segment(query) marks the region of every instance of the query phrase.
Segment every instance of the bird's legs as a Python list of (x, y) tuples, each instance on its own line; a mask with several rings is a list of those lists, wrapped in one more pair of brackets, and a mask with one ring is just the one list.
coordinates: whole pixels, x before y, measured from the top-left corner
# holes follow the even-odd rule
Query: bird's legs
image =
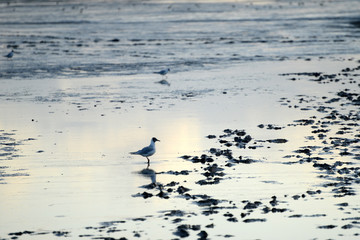
[(148, 168), (150, 165), (150, 159), (147, 157), (146, 157), (148, 161)]

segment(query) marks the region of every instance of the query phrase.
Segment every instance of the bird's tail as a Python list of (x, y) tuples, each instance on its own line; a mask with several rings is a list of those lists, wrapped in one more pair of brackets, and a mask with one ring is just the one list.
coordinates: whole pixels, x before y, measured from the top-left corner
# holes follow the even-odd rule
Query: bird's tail
[(132, 155), (138, 154), (138, 150), (137, 152), (130, 152), (130, 154), (134, 154)]

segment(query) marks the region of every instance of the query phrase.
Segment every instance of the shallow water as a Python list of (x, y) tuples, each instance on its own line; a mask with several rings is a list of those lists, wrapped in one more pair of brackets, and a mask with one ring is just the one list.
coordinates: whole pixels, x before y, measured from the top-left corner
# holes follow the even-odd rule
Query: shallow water
[[(188, 224), (186, 231), (194, 239), (202, 229), (213, 239), (229, 237), (248, 239), (350, 239), (359, 235), (358, 169), (351, 170), (350, 174), (332, 173), (313, 167), (314, 163), (352, 162), (350, 167), (358, 168), (359, 151), (355, 144), (334, 147), (330, 142), (339, 137), (338, 128), (349, 127), (341, 137), (357, 140), (359, 134), (358, 119), (325, 125), (326, 113), (316, 110), (321, 106), (332, 107), (340, 112), (358, 114), (358, 105), (348, 105), (345, 99), (324, 103), (344, 88), (358, 93), (358, 69), (348, 76), (340, 74), (344, 68), (357, 68), (359, 57), (358, 29), (351, 23), (357, 19), (358, 1), (293, 3), (288, 1), (224, 2), (202, 1), (198, 3), (161, 1), (135, 2), (94, 1), (86, 4), (82, 2), (40, 2), (2, 4), (1, 9), (1, 45), (15, 47), (14, 59), (1, 59), (0, 100), (0, 183), (1, 202), (0, 237), (6, 239), (16, 235), (20, 238), (49, 239), (64, 236), (71, 238), (121, 238), (169, 239), (181, 236), (174, 235), (181, 224)], [(193, 156), (210, 155), (210, 148), (231, 149), (235, 159), (252, 159), (251, 164), (237, 163), (226, 166), (230, 161), (224, 156), (214, 156), (215, 162), (203, 164), (180, 158), (185, 155)], [(234, 135), (221, 137), (226, 129), (242, 129), (253, 138), (244, 148), (219, 144), (220, 140), (233, 141)], [(161, 140), (148, 170), (145, 158), (127, 154), (147, 145), (153, 135)], [(319, 83), (304, 75), (290, 75), (304, 73), (338, 74), (339, 82)], [(329, 183), (343, 184), (344, 178), (354, 194), (338, 197)], [(151, 73), (168, 65), (172, 70), (167, 78), (169, 85), (158, 84), (162, 77)], [(202, 174), (214, 163), (224, 169), (214, 174), (223, 174), (208, 179)], [(155, 172), (156, 183), (163, 186), (170, 199), (158, 197), (159, 188), (149, 188), (154, 176)], [(295, 150), (310, 148), (311, 157), (323, 157), (324, 160), (306, 162), (306, 155)], [(325, 141), (311, 131), (329, 128)], [(211, 179), (220, 178), (219, 183), (201, 185), (198, 181)], [(299, 124), (298, 119), (315, 119), (313, 124)], [(246, 210), (247, 203), (262, 202), (258, 207)], [(270, 143), (274, 139), (287, 139), (286, 143)], [(180, 186), (191, 190), (184, 193), (176, 192)], [(274, 195), (278, 202), (274, 207), (270, 203)], [(349, 150), (353, 155), (340, 154)], [(211, 206), (200, 204), (201, 199)], [(144, 192), (154, 196), (145, 198)], [(271, 129), (268, 124), (281, 129)], [(33, 12), (29, 18), (25, 12)], [(207, 135), (216, 135), (212, 140)]]
[(251, 61), (275, 61), (290, 59), (332, 56), (338, 54), (359, 54), (358, 40), (359, 31), (354, 24), (358, 21), (359, 1), (336, 2), (320, 1), (295, 2), (291, 1), (256, 1), (252, 3), (247, 1), (201, 1), (197, 2), (179, 1), (90, 1), (86, 2), (78, 1), (35, 2), (26, 3), (20, 1), (16, 3), (2, 3), (0, 8), (1, 40), (4, 56), (8, 49), (14, 48), (17, 61), (2, 61), (0, 68), (1, 78), (30, 78), (72, 76), (135, 74), (150, 73), (158, 68), (169, 67), (176, 72), (193, 71), (199, 69), (209, 69)]

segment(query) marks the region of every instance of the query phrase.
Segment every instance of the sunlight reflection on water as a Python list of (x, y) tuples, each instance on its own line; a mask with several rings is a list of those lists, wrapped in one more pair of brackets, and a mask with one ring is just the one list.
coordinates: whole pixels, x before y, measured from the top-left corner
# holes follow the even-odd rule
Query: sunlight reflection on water
[[(19, 140), (35, 138), (17, 146), (20, 156), (10, 161), (4, 161), (3, 165), (11, 167), (8, 171), (21, 168), (30, 176), (4, 178), (6, 183), (1, 185), (2, 202), (0, 210), (8, 219), (0, 224), (9, 232), (21, 229), (70, 229), (75, 232), (99, 222), (150, 215), (156, 217), (140, 224), (151, 228), (158, 224), (164, 225), (159, 212), (166, 210), (179, 209), (197, 213), (202, 211), (195, 202), (178, 197), (166, 200), (155, 197), (148, 199), (133, 196), (146, 190), (141, 187), (151, 183), (151, 179), (138, 173), (146, 168), (146, 159), (128, 153), (149, 144), (150, 138), (155, 136), (162, 141), (157, 144), (157, 152), (151, 159), (150, 169), (156, 172), (156, 179), (159, 184), (166, 184), (175, 181), (191, 189), (191, 194), (200, 194), (205, 192), (225, 201), (220, 204), (227, 206), (230, 200), (239, 206), (239, 216), (244, 200), (268, 202), (274, 194), (290, 209), (285, 217), (269, 217), (269, 224), (260, 225), (265, 229), (261, 233), (252, 235), (259, 223), (249, 226), (244, 235), (264, 238), (275, 228), (280, 231), (286, 226), (292, 231), (283, 231), (281, 236), (285, 238), (293, 234), (299, 220), (287, 217), (300, 212), (304, 215), (327, 212), (326, 220), (342, 216), (333, 204), (341, 200), (332, 199), (320, 202), (317, 198), (331, 196), (325, 190), (321, 196), (309, 197), (297, 202), (292, 199), (293, 195), (316, 189), (323, 182), (310, 164), (297, 165), (283, 164), (291, 160), (283, 157), (304, 145), (304, 137), (311, 131), (310, 126), (286, 127), (280, 131), (260, 129), (257, 125), (271, 123), (285, 127), (294, 120), (312, 116), (315, 112), (297, 112), (290, 108), (279, 104), (279, 99), (303, 93), (316, 96), (319, 92), (331, 90), (329, 86), (312, 87), (312, 83), (294, 83), (279, 77), (273, 67), (287, 68), (298, 71), (306, 67), (296, 62), (264, 64), (261, 72), (254, 70), (254, 64), (245, 64), (220, 71), (201, 71), (172, 75), (170, 87), (156, 84), (156, 77), (147, 75), (103, 78), (71, 79), (61, 79), (54, 85), (46, 83), (46, 79), (37, 81), (35, 86), (32, 81), (18, 81), (11, 91), (22, 85), (26, 90), (16, 94), (3, 96), (1, 126), (6, 132), (16, 128), (14, 138)], [(218, 139), (205, 138), (210, 134), (221, 135), (226, 128), (246, 130), (260, 146), (255, 149), (233, 148), (233, 155), (253, 158), (256, 162), (248, 165), (242, 164), (226, 169), (226, 175), (220, 184), (202, 186), (194, 183), (204, 178), (200, 171), (204, 168), (180, 157), (184, 155), (199, 156), (213, 147), (219, 147)], [(238, 235), (238, 230), (229, 225), (225, 219), (214, 216), (212, 220), (224, 230), (208, 230), (214, 234), (226, 231), (230, 234)], [(260, 141), (282, 138), (290, 141), (278, 145)], [(330, 71), (333, 66), (318, 60), (317, 71), (321, 68)], [(188, 221), (211, 222), (205, 216), (199, 214)], [(188, 170), (190, 175), (173, 175), (165, 172)], [(319, 219), (308, 218), (304, 224), (314, 226)], [(172, 235), (168, 233), (152, 233), (165, 239)], [(128, 224), (139, 229), (139, 222), (134, 221)], [(254, 213), (254, 217), (263, 217), (262, 213)], [(336, 62), (337, 68), (341, 69), (343, 63)], [(310, 236), (297, 230), (304, 238)], [(41, 83), (47, 90), (37, 88)], [(220, 164), (224, 159), (220, 157), (216, 160)], [(314, 145), (321, 143), (317, 140), (310, 143)], [(208, 82), (215, 81), (215, 85), (209, 86)], [(328, 237), (328, 233), (316, 233)], [(226, 207), (221, 215), (226, 214)]]

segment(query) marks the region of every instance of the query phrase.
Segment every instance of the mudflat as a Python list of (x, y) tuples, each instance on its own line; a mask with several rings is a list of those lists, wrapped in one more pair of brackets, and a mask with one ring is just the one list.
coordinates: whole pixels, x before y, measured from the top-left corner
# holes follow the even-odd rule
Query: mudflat
[[(0, 63), (0, 239), (159, 239), (356, 239), (360, 233), (359, 185), (360, 181), (360, 90), (359, 1), (338, 2), (326, 1), (295, 2), (291, 1), (110, 1), (23, 1), (0, 3), (0, 42), (2, 57)], [(150, 166), (145, 157), (129, 154), (148, 145), (152, 137), (157, 137), (156, 153), (150, 157)], [(165, 76), (153, 73), (170, 68)], [(12, 49), (14, 53), (11, 58), (5, 57)]]

